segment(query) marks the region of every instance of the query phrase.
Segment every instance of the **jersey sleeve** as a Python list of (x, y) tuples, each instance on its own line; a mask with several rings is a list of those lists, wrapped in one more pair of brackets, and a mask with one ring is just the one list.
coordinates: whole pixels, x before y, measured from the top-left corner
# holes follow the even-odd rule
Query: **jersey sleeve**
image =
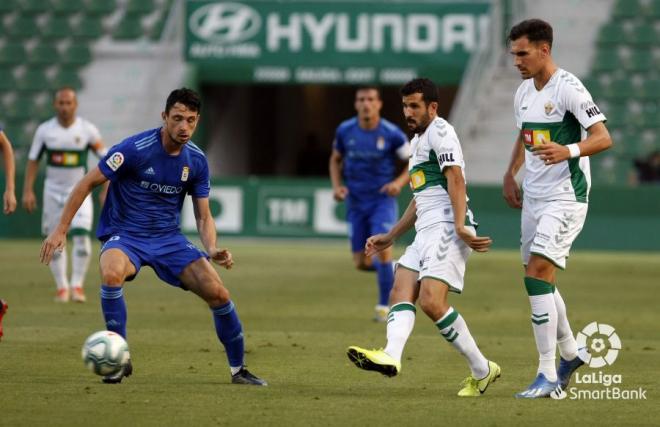
[(96, 126), (90, 122), (86, 122), (86, 125), (89, 137), (88, 140), (88, 145), (89, 149), (93, 151), (99, 158), (106, 155), (108, 151), (103, 143), (102, 138), (100, 132)]
[(137, 151), (134, 144), (130, 141), (125, 141), (112, 147), (105, 156), (102, 157), (98, 164), (99, 169), (108, 180), (114, 181), (129, 171), (137, 161)]
[(333, 149), (337, 150), (343, 156), (345, 152), (344, 140), (343, 135), (341, 131), (341, 128), (338, 128), (335, 133), (335, 137), (333, 141)]
[(43, 126), (39, 126), (36, 131), (28, 154), (28, 160), (38, 161), (41, 157), (45, 149), (44, 133)]
[(453, 166), (457, 166), (462, 167), (463, 163), (462, 152), (458, 138), (454, 130), (446, 125), (431, 130), (429, 134), (429, 142), (433, 151), (436, 153), (438, 163), (442, 172), (446, 167)]
[(584, 129), (587, 129), (595, 123), (607, 121), (607, 119), (594, 102), (590, 94), (580, 81), (575, 84), (565, 84), (563, 92), (563, 101), (567, 111), (570, 111), (576, 118)]
[(194, 174), (194, 180), (192, 181), (189, 193), (192, 197), (199, 198), (205, 198), (209, 197), (210, 189), (210, 180), (208, 164), (205, 158), (199, 161), (198, 172)]
[(393, 146), (396, 154), (399, 159), (407, 161), (410, 156), (410, 145), (407, 136), (397, 127), (394, 132), (393, 139)]
[(516, 124), (517, 129), (522, 129), (522, 118), (520, 112), (521, 102), (522, 84), (517, 90), (514, 99), (514, 116)]

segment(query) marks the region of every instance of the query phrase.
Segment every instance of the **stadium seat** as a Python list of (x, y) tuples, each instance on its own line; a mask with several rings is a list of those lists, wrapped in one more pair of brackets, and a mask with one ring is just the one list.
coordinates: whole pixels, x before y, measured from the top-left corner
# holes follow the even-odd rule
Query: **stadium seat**
[(89, 15), (106, 15), (112, 13), (116, 9), (116, 4), (115, 0), (89, 0), (86, 2), (85, 13)]
[(80, 20), (77, 25), (74, 26), (72, 33), (74, 37), (86, 39), (96, 39), (102, 36), (104, 32), (102, 21), (101, 17), (95, 17), (87, 16)]
[(120, 22), (114, 31), (112, 35), (114, 39), (119, 40), (133, 40), (138, 38), (143, 35), (143, 31), (141, 21), (141, 17), (137, 15), (126, 15)]
[(31, 119), (33, 117), (34, 107), (34, 102), (32, 98), (28, 96), (18, 96), (15, 100), (4, 107), (3, 115), (11, 121), (22, 121)]
[(128, 0), (127, 4), (126, 9), (127, 14), (144, 15), (154, 11), (156, 9), (153, 0)]
[(626, 100), (635, 94), (637, 90), (633, 83), (630, 79), (626, 78), (622, 78), (614, 81), (605, 89), (604, 96), (609, 100), (613, 100), (616, 102)]
[(616, 70), (621, 68), (621, 62), (618, 57), (617, 49), (600, 49), (595, 56), (592, 68), (593, 71), (602, 73), (603, 72), (608, 72)]
[(13, 13), (17, 8), (16, 0), (3, 0), (1, 1), (0, 2), (0, 16), (6, 14)]
[(85, 10), (85, 5), (83, 0), (51, 0), (52, 9), (56, 14), (65, 15), (73, 14), (78, 13)]
[(656, 78), (651, 78), (644, 81), (641, 86), (637, 93), (639, 98), (646, 101), (660, 101), (660, 81)]
[(582, 82), (591, 95), (593, 99), (597, 100), (602, 98), (603, 94), (605, 90), (604, 86), (599, 79), (595, 78), (590, 78), (582, 80)]
[(639, 0), (617, 0), (613, 8), (612, 13), (612, 17), (620, 19), (635, 18), (639, 16), (643, 16), (644, 11), (642, 5)]
[(647, 16), (651, 18), (660, 19), (660, 0), (651, 0), (649, 6), (647, 10)]
[(162, 16), (156, 21), (148, 31), (148, 35), (150, 40), (154, 41), (158, 41), (161, 37), (165, 26), (167, 21), (167, 14), (165, 11)]
[(15, 89), (16, 85), (14, 74), (11, 68), (9, 68), (2, 66), (4, 67), (0, 67), (0, 92), (5, 93), (10, 90)]
[(26, 15), (33, 14), (39, 14), (44, 13), (50, 11), (50, 4), (49, 0), (20, 0), (19, 4), (21, 13)]
[(653, 66), (653, 60), (652, 51), (648, 50), (638, 50), (634, 51), (629, 60), (624, 62), (624, 67), (628, 70), (635, 72), (639, 72), (643, 73), (647, 72), (651, 70)]
[(40, 28), (41, 37), (44, 39), (53, 41), (63, 39), (68, 37), (71, 35), (72, 29), (67, 16), (52, 15)]
[(25, 49), (22, 43), (8, 43), (0, 47), (0, 66), (4, 67), (12, 65), (18, 65), (24, 63), (27, 57)]
[(653, 24), (642, 23), (638, 25), (630, 32), (625, 35), (625, 41), (631, 44), (641, 46), (653, 45), (658, 43), (658, 39), (659, 35), (655, 30)]
[(35, 20), (33, 17), (23, 15), (19, 15), (15, 20), (5, 27), (6, 32), (11, 38), (15, 40), (28, 39), (34, 36), (37, 32), (37, 28)]
[(25, 91), (46, 91), (50, 89), (48, 80), (44, 70), (37, 68), (28, 68), (25, 72), (18, 80), (17, 85), (18, 89)]
[(625, 31), (622, 25), (620, 25), (617, 23), (608, 23), (601, 28), (598, 35), (597, 42), (600, 46), (616, 45), (621, 43), (624, 41), (624, 37)]
[(41, 43), (35, 46), (31, 51), (28, 56), (28, 64), (32, 65), (45, 66), (50, 65), (59, 61), (59, 54), (56, 47), (53, 43), (49, 43)]
[(91, 51), (89, 47), (86, 43), (73, 43), (62, 50), (62, 55), (61, 59), (64, 64), (69, 64), (76, 65), (80, 66), (85, 65), (92, 60)]
[(83, 85), (82, 81), (76, 70), (71, 68), (65, 67), (60, 67), (56, 72), (51, 81), (51, 88), (53, 91), (65, 86), (71, 87), (77, 90), (81, 89)]

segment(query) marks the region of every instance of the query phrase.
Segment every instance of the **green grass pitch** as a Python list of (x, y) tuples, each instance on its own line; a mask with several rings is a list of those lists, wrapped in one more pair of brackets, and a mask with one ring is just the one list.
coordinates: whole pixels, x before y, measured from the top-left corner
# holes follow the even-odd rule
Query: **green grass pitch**
[[(129, 316), (128, 335), (135, 373), (119, 385), (106, 385), (84, 368), (79, 354), (82, 343), (91, 332), (104, 329), (98, 296), (97, 260), (93, 261), (87, 280), (87, 304), (54, 304), (54, 287), (48, 268), (38, 264), (38, 241), (0, 241), (0, 296), (10, 303), (4, 322), (5, 336), (0, 345), (0, 425), (155, 425), (287, 425), (443, 425), (650, 425), (659, 423), (660, 345), (658, 303), (660, 254), (576, 252), (570, 257), (568, 271), (559, 274), (558, 285), (566, 301), (574, 333), (593, 320), (613, 325), (624, 344), (617, 361), (602, 372), (622, 375), (621, 389), (647, 389), (647, 400), (623, 401), (602, 400), (520, 401), (512, 397), (534, 378), (537, 360), (518, 255), (515, 251), (495, 251), (470, 257), (464, 295), (452, 295), (450, 302), (462, 313), (485, 356), (501, 364), (503, 375), (480, 399), (460, 399), (455, 396), (468, 369), (463, 359), (441, 337), (430, 320), (418, 309), (416, 326), (405, 350), (401, 376), (389, 378), (354, 368), (344, 353), (348, 345), (384, 346), (385, 326), (371, 321), (376, 292), (374, 275), (353, 270), (347, 242), (292, 242), (223, 240), (236, 257), (235, 269), (220, 272), (234, 299), (246, 333), (247, 364), (252, 371), (270, 381), (267, 388), (231, 385), (225, 354), (216, 339), (210, 312), (199, 298), (160, 282), (148, 267), (125, 290)], [(603, 386), (582, 384), (580, 388), (596, 390)]]

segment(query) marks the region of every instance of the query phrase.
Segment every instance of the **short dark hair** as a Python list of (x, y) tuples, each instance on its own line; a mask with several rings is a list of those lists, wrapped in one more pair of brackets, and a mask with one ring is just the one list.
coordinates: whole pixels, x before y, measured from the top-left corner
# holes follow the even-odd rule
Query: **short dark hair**
[(421, 93), (425, 104), (428, 105), (432, 102), (439, 102), (439, 97), (436, 85), (428, 78), (416, 78), (406, 83), (400, 90), (400, 94), (403, 96), (408, 96), (417, 93)]
[(183, 87), (178, 89), (173, 90), (169, 95), (167, 99), (165, 109), (165, 113), (169, 113), (170, 109), (177, 103), (180, 103), (184, 105), (189, 109), (196, 112), (200, 112), (201, 108), (201, 102), (199, 94), (193, 90), (188, 88)]
[(356, 95), (358, 91), (372, 90), (376, 91), (379, 99), (381, 98), (381, 95), (380, 90), (377, 86), (373, 85), (359, 85), (356, 90)]
[(521, 22), (512, 27), (508, 36), (508, 41), (514, 41), (522, 37), (526, 36), (530, 42), (547, 42), (551, 49), (553, 41), (553, 29), (549, 23), (540, 19), (529, 19)]

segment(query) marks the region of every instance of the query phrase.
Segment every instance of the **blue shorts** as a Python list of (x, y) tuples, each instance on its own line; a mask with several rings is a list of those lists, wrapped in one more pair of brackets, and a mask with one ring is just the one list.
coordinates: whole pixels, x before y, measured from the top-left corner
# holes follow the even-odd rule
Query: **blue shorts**
[(347, 218), (349, 229), (349, 237), (351, 244), (352, 252), (362, 252), (364, 251), (367, 238), (376, 234), (389, 232), (392, 227), (397, 221), (398, 209), (396, 199), (391, 197), (384, 197), (372, 202), (359, 204), (353, 203), (349, 203), (347, 207)]
[(136, 274), (126, 279), (128, 281), (133, 280), (143, 265), (150, 266), (162, 280), (173, 286), (182, 287), (182, 283), (179, 278), (186, 266), (200, 258), (204, 257), (208, 259), (208, 255), (194, 245), (181, 233), (177, 233), (170, 236), (149, 238), (142, 237), (138, 238), (122, 234), (113, 235), (102, 243), (101, 253), (109, 249), (118, 249), (127, 255), (136, 270)]

